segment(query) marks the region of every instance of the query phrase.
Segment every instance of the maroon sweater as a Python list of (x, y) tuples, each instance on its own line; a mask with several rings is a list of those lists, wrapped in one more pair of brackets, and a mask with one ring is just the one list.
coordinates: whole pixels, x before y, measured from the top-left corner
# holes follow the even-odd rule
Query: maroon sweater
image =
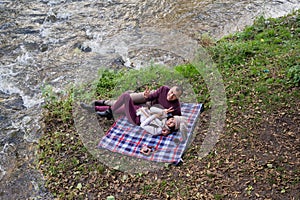
[(169, 92), (170, 88), (166, 86), (161, 86), (161, 87), (149, 95), (149, 97), (145, 100), (150, 101), (151, 101), (151, 105), (158, 104), (159, 104), (165, 108), (166, 109), (173, 107), (174, 111), (172, 113), (173, 115), (177, 115), (181, 116), (181, 109), (179, 100), (177, 99), (173, 101), (168, 101), (167, 98), (167, 93)]

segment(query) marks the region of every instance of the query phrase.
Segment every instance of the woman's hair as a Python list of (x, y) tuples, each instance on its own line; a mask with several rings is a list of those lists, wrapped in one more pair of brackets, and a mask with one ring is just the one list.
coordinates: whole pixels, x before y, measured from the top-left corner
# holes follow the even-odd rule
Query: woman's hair
[(172, 114), (173, 113), (167, 113), (167, 120), (174, 117)]
[[(170, 127), (168, 125), (168, 127), (170, 130), (170, 132), (175, 132), (179, 130), (174, 127), (176, 126)], [(173, 116), (172, 113), (168, 113), (167, 116), (167, 120), (171, 118), (174, 118), (174, 114)]]
[(175, 128), (175, 126), (171, 127), (168, 126), (168, 128), (169, 128), (171, 133), (177, 131)]
[[(171, 127), (169, 126), (167, 126), (169, 129), (171, 133), (176, 131), (179, 130), (175, 128), (175, 125)], [(167, 119), (174, 118), (174, 116), (170, 116), (170, 118), (168, 115)]]

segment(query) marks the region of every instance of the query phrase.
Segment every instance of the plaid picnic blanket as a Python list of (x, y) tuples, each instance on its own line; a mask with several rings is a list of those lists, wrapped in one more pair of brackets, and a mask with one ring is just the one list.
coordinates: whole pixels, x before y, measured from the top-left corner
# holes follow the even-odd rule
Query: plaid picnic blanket
[[(181, 158), (189, 143), (189, 139), (191, 138), (193, 130), (200, 113), (202, 109), (202, 104), (188, 103), (181, 103), (182, 116), (186, 117), (188, 126), (187, 137), (184, 141), (180, 131), (172, 133), (167, 136), (153, 136), (149, 134), (139, 126), (134, 125), (129, 122), (126, 117), (122, 117), (117, 120), (107, 132), (103, 138), (101, 138), (98, 148), (103, 148), (115, 152), (126, 155), (144, 159), (152, 161), (169, 163), (178, 164), (181, 160)], [(143, 147), (151, 147), (152, 151), (148, 156), (140, 152)]]

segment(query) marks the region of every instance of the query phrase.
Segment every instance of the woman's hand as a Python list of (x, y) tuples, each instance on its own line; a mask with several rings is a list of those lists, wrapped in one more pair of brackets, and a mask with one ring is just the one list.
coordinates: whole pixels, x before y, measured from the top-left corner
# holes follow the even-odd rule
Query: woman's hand
[(163, 128), (161, 134), (164, 136), (168, 136), (166, 135), (170, 134), (170, 130), (169, 130), (165, 128)]
[(171, 108), (165, 109), (162, 111), (166, 113), (164, 114), (166, 114), (170, 113), (174, 111), (173, 107), (169, 107)]

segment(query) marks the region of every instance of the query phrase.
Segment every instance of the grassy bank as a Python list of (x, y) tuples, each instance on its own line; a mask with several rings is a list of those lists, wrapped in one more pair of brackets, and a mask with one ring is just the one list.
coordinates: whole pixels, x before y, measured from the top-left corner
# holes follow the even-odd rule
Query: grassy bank
[[(225, 37), (219, 41), (210, 43), (206, 48), (217, 66), (219, 71), (223, 77), (227, 99), (226, 127), (218, 142), (211, 153), (204, 158), (199, 158), (198, 153), (208, 128), (211, 115), (209, 93), (203, 78), (193, 65), (189, 64), (175, 67), (172, 73), (163, 68), (155, 67), (144, 69), (143, 73), (132, 70), (102, 72), (102, 76), (93, 86), (87, 95), (91, 98), (110, 98), (127, 88), (133, 87), (141, 91), (144, 85), (150, 83), (153, 88), (162, 84), (160, 77), (166, 74), (174, 79), (184, 76), (185, 80), (191, 85), (197, 101), (207, 105), (201, 116), (201, 126), (197, 130), (196, 137), (191, 146), (183, 157), (184, 163), (178, 166), (170, 166), (158, 172), (148, 172), (136, 174), (130, 174), (107, 168), (89, 153), (82, 143), (75, 129), (72, 114), (72, 104), (74, 100), (73, 89), (58, 95), (51, 92), (51, 88), (45, 88), (44, 94), (46, 101), (44, 116), (45, 122), (45, 133), (39, 142), (38, 151), (38, 167), (43, 173), (46, 179), (47, 188), (59, 199), (103, 199), (113, 195), (116, 199), (294, 199), (300, 198), (299, 174), (300, 165), (299, 154), (300, 138), (299, 134), (300, 114), (300, 94), (299, 90), (300, 78), (300, 16), (298, 12), (292, 15), (277, 19), (269, 19), (259, 18), (253, 26), (247, 28), (242, 32)], [(136, 73), (143, 74), (145, 83), (134, 79)]]

